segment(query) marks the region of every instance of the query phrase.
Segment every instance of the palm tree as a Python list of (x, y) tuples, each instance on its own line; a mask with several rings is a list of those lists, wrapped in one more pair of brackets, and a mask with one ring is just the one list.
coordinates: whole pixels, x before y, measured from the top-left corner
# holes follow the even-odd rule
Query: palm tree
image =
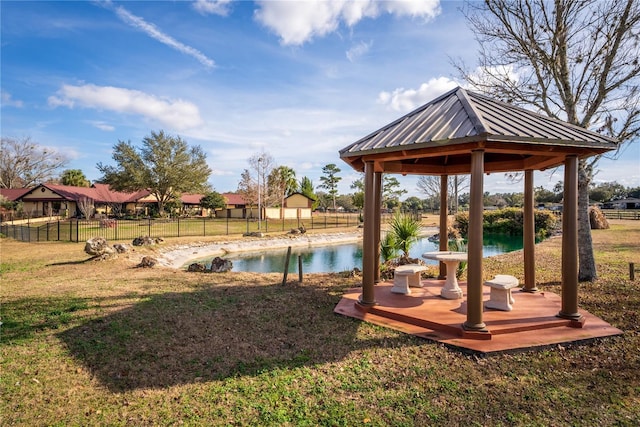
[(396, 243), (395, 247), (403, 252), (403, 257), (408, 258), (410, 248), (417, 240), (419, 236), (421, 226), (419, 222), (414, 219), (409, 215), (398, 212), (396, 212), (393, 217), (390, 224), (390, 234), (393, 234)]
[(298, 182), (296, 179), (295, 171), (291, 168), (286, 166), (280, 166), (272, 171), (268, 178), (268, 184), (270, 188), (281, 201), (281, 207), (284, 207), (284, 199), (293, 193), (298, 190)]
[(384, 263), (392, 259), (397, 258), (398, 251), (394, 233), (388, 232), (381, 241), (380, 246), (381, 244), (381, 249), (380, 254)]

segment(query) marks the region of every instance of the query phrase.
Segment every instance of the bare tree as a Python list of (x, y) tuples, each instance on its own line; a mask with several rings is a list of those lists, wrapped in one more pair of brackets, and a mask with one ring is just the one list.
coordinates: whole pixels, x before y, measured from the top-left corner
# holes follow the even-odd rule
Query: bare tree
[[(455, 64), (462, 76), (475, 88), (506, 101), (534, 109), (583, 128), (592, 128), (616, 138), (621, 144), (630, 141), (640, 133), (640, 91), (638, 87), (640, 72), (639, 55), (640, 12), (637, 0), (521, 0), (516, 2), (505, 0), (487, 0), (481, 3), (468, 2), (467, 18), (480, 45), (478, 70), (468, 71), (462, 64)], [(588, 213), (588, 190), (599, 156), (580, 160), (578, 181), (579, 197), (579, 277), (580, 281), (596, 279), (596, 273)]]
[[(457, 212), (458, 206), (459, 194), (469, 186), (469, 175), (455, 175), (453, 176), (448, 176), (447, 185), (448, 190), (447, 194), (447, 198), (449, 205), (448, 207), (450, 211)], [(423, 175), (418, 180), (416, 185), (419, 191), (426, 195), (428, 197), (439, 198), (441, 189), (440, 186), (440, 177)]]
[(246, 203), (250, 207), (251, 216), (253, 216), (253, 212), (252, 210), (254, 205), (257, 204), (258, 196), (257, 180), (252, 178), (249, 170), (245, 169), (241, 174), (241, 179), (238, 185), (237, 192), (241, 194)]
[(274, 166), (274, 160), (272, 156), (264, 151), (255, 154), (248, 159), (249, 168), (244, 170), (241, 175), (241, 179), (238, 185), (238, 191), (243, 197), (251, 209), (253, 205), (258, 204), (261, 206), (269, 205), (268, 177)]
[(273, 197), (269, 196), (274, 194), (274, 191), (269, 191), (268, 184), (268, 178), (275, 166), (275, 160), (270, 154), (262, 150), (260, 153), (256, 153), (247, 160), (250, 166), (250, 170), (255, 172), (255, 178), (258, 184), (258, 195), (262, 205), (267, 206), (277, 202), (279, 196)]
[(92, 198), (86, 197), (80, 197), (76, 202), (79, 211), (81, 212), (85, 219), (89, 219), (93, 215), (94, 209), (94, 202)]
[(6, 137), (2, 137), (0, 141), (0, 188), (12, 188), (29, 187), (46, 182), (58, 174), (58, 170), (64, 167), (68, 161), (67, 158), (54, 150), (41, 146), (33, 142), (27, 137), (21, 139)]

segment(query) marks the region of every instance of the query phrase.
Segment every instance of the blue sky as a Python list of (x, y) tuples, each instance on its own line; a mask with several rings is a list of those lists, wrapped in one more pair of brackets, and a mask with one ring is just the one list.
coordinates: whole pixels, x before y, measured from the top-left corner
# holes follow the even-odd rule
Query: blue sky
[[(68, 168), (81, 169), (91, 181), (100, 178), (96, 163), (113, 164), (111, 149), (120, 139), (137, 145), (152, 131), (164, 130), (204, 149), (213, 173), (209, 181), (218, 192), (235, 191), (248, 158), (265, 150), (277, 164), (293, 167), (298, 178), (307, 176), (318, 186), (324, 165), (335, 162), (342, 171), (341, 192), (346, 193), (358, 174), (339, 158), (338, 150), (452, 88), (461, 85), (449, 58), (460, 58), (470, 65), (475, 64), (477, 45), (460, 9), (463, 2), (429, 0), (404, 2), (364, 1), (243, 1), (1, 2), (1, 77), (2, 99), (1, 121), (2, 137), (27, 137), (44, 146), (61, 151), (71, 159)], [(640, 143), (631, 143), (620, 160), (602, 159), (596, 181), (617, 181), (626, 186), (640, 186)], [(522, 184), (509, 183), (501, 173), (485, 178), (485, 192), (522, 192)], [(561, 170), (552, 175), (537, 173), (535, 185), (550, 188), (562, 178)], [(420, 195), (415, 187), (416, 177), (399, 177), (409, 195)]]

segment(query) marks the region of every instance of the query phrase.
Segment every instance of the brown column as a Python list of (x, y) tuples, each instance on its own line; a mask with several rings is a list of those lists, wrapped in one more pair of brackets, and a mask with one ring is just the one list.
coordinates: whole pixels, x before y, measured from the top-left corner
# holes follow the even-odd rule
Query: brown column
[[(447, 198), (448, 194), (448, 175), (441, 175), (440, 192), (440, 206), (439, 239), (439, 251), (448, 251), (448, 202)], [(443, 262), (439, 262), (439, 274), (438, 279), (442, 280), (446, 278), (446, 266)]]
[(525, 170), (525, 177), (524, 202), (523, 223), (524, 221), (523, 239), (524, 265), (524, 286), (522, 290), (526, 292), (537, 292), (535, 273), (535, 226), (534, 203), (534, 195), (533, 170)]
[(380, 283), (380, 239), (381, 217), (381, 207), (382, 173), (378, 172), (374, 172), (374, 191), (376, 211), (374, 216), (375, 220), (375, 229), (374, 233), (375, 241), (374, 245), (375, 249), (375, 254), (374, 261), (375, 265), (374, 270), (374, 283)]
[(483, 273), (482, 269), (483, 247), (483, 184), (484, 162), (484, 150), (473, 150), (471, 158), (470, 207), (469, 214), (468, 237), (467, 302), (467, 319), (463, 326), (464, 330), (483, 332), (487, 331), (483, 318)]
[(375, 214), (375, 200), (374, 167), (373, 162), (365, 162), (365, 167), (364, 188), (365, 192), (364, 199), (364, 219), (363, 242), (363, 277), (362, 282), (363, 292), (359, 299), (360, 304), (369, 306), (375, 304), (374, 286), (375, 282), (375, 271), (375, 227), (376, 223)]
[(564, 185), (562, 223), (562, 293), (561, 310), (558, 314), (559, 317), (574, 320), (578, 320), (582, 317), (578, 312), (578, 228), (577, 224), (578, 180), (578, 160), (576, 155), (566, 157), (564, 168)]

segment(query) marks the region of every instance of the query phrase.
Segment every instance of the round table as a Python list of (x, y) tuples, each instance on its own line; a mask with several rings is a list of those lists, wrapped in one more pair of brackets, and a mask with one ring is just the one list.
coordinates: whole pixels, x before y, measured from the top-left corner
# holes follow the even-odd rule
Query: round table
[(446, 264), (446, 278), (445, 283), (440, 293), (441, 296), (446, 299), (460, 299), (464, 296), (458, 284), (456, 273), (459, 263), (463, 261), (467, 261), (467, 252), (440, 251), (422, 253), (422, 258), (440, 261)]

